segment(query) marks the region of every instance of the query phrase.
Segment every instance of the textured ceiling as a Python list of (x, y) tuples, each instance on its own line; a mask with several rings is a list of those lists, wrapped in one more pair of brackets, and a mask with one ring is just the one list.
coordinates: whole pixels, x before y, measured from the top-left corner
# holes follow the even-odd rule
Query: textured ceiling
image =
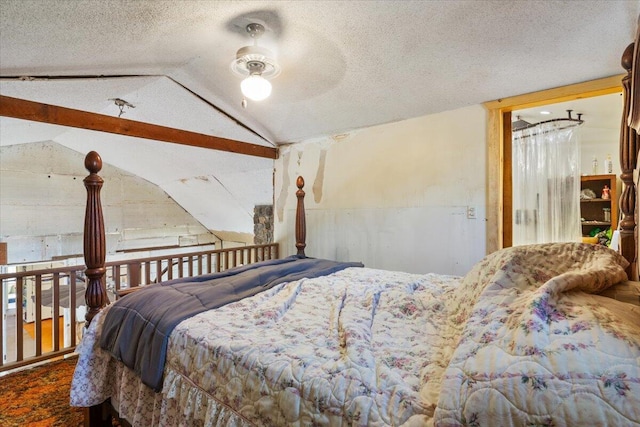
[[(121, 98), (136, 106), (125, 109), (122, 117), (273, 146), (463, 107), (509, 96), (620, 74), (620, 53), (633, 38), (640, 9), (639, 1), (254, 1), (184, 1), (2, 0), (0, 7), (0, 94), (111, 115), (120, 113), (110, 99)], [(109, 135), (97, 137), (92, 133), (1, 118), (0, 145), (52, 140), (82, 151), (97, 149), (106, 161), (160, 185), (184, 205), (198, 205), (200, 185), (177, 185), (207, 175), (248, 210), (252, 204), (270, 202), (272, 161)], [(275, 51), (283, 72), (273, 80), (273, 94), (269, 99), (241, 108), (240, 79), (229, 70), (237, 49), (251, 43), (244, 29), (249, 22), (261, 22), (268, 30), (259, 43)], [(263, 181), (257, 190), (236, 190), (251, 179)], [(73, 77), (104, 76), (95, 78), (17, 80), (21, 77)], [(215, 228), (215, 219), (204, 213), (199, 219), (210, 228)], [(206, 211), (200, 206), (185, 206), (191, 213)], [(146, 76), (111, 78), (107, 76)]]
[[(290, 142), (462, 107), (495, 99), (621, 73), (620, 53), (632, 39), (640, 7), (638, 0), (628, 1), (288, 1), (277, 2), (211, 1), (23, 1), (3, 0), (0, 10), (0, 76), (167, 75), (245, 123), (274, 143)], [(243, 27), (251, 21), (263, 22), (268, 30), (260, 42), (276, 51), (283, 73), (273, 80), (274, 92), (268, 100), (242, 109), (238, 77), (230, 73), (230, 63), (238, 48), (251, 43)], [(94, 111), (104, 109), (108, 98), (126, 98), (133, 88), (113, 80), (111, 92), (98, 100), (91, 81), (84, 81), (49, 98), (54, 104), (79, 104)], [(140, 109), (151, 109), (163, 123), (172, 112), (172, 99), (159, 92), (134, 99)], [(185, 115), (172, 118), (176, 123), (185, 123)], [(148, 83), (141, 79), (139, 89)]]

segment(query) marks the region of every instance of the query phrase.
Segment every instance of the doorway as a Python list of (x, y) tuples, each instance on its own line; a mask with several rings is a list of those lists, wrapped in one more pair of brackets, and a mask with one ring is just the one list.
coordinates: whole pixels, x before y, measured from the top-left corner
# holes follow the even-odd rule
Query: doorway
[[(511, 132), (512, 112), (514, 111), (605, 95), (621, 92), (623, 74), (596, 80), (498, 100), (485, 103), (484, 105), (488, 112), (487, 119), (487, 160), (488, 172), (487, 183), (488, 187), (487, 196), (487, 254), (502, 248), (511, 246), (511, 238), (512, 234), (511, 225), (512, 221), (511, 180)], [(614, 164), (617, 157), (617, 150), (614, 159)]]
[[(616, 196), (621, 188), (620, 174), (621, 170), (618, 160), (620, 124), (623, 108), (623, 98), (620, 92), (512, 111), (512, 137), (513, 156), (517, 165), (512, 173), (513, 203), (512, 245), (540, 242), (565, 241), (580, 241), (581, 237), (607, 244), (618, 224), (615, 220), (605, 225), (604, 208), (617, 219), (618, 213)], [(615, 200), (601, 198), (602, 182), (610, 188)], [(598, 194), (581, 194), (581, 190), (592, 187)], [(521, 218), (523, 213), (533, 216), (533, 220), (526, 221)]]

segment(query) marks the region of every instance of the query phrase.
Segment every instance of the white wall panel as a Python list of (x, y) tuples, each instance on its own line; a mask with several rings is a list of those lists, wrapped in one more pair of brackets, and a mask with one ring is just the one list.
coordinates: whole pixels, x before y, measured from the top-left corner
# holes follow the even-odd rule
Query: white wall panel
[[(0, 239), (8, 244), (8, 263), (19, 263), (39, 261), (82, 254), (83, 246), (82, 237), (86, 196), (83, 180), (88, 174), (84, 167), (84, 155), (52, 142), (45, 142), (1, 147), (0, 155)], [(107, 240), (107, 257), (112, 258), (121, 251), (156, 246), (168, 246), (191, 242), (210, 243), (216, 241), (215, 236), (158, 187), (145, 180), (104, 163), (100, 174), (105, 181), (101, 193)]]
[[(305, 179), (307, 218), (307, 255), (332, 259), (362, 261), (368, 267), (408, 271), (463, 275), (486, 254), (486, 195), (491, 189), (486, 188), (486, 113), (479, 105), (452, 111), (360, 130), (349, 134), (306, 142), (283, 149), (276, 163), (275, 210), (275, 235), (283, 254), (295, 253), (294, 225), (296, 177), (301, 174)], [(476, 219), (467, 218), (467, 207), (475, 207)]]

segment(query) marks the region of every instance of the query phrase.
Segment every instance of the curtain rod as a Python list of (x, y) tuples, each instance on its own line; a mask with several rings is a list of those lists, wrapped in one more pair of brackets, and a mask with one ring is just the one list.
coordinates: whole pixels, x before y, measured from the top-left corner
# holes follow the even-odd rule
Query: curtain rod
[[(563, 130), (569, 128), (579, 126), (585, 122), (581, 119), (582, 113), (578, 113), (578, 118), (573, 118), (571, 114), (573, 110), (566, 110), (569, 116), (565, 118), (559, 118), (543, 121), (520, 128), (516, 130), (512, 130), (512, 133), (518, 132), (536, 127), (540, 125), (551, 123), (565, 121), (572, 123), (558, 128), (552, 129), (555, 130)], [(551, 132), (552, 130), (547, 130), (540, 132), (535, 132), (530, 134), (518, 136), (514, 137), (514, 139), (523, 139), (528, 137)]]

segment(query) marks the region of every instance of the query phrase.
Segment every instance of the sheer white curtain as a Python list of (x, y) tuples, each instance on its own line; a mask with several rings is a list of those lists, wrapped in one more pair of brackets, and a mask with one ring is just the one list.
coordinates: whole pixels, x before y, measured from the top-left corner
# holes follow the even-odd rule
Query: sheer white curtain
[(554, 242), (581, 241), (581, 226), (579, 199), (580, 191), (580, 160), (579, 127), (565, 121), (558, 121), (539, 125), (513, 133), (512, 158), (513, 190), (513, 245)]

